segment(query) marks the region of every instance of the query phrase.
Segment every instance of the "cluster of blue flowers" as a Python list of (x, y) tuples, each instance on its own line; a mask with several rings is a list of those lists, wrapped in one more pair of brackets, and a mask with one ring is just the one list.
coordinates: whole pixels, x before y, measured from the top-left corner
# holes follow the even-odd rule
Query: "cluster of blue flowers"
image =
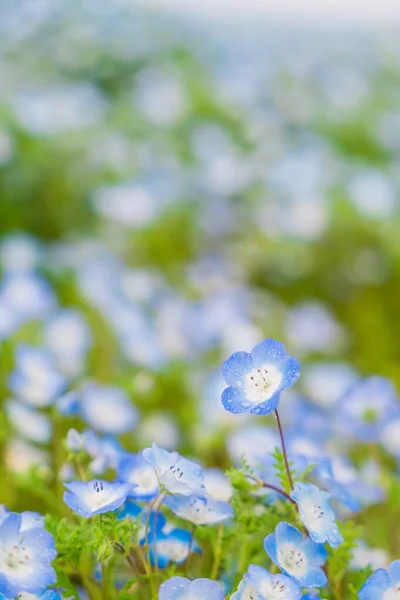
[[(161, 448), (155, 443), (136, 454), (126, 452), (113, 437), (101, 438), (91, 430), (78, 431), (70, 428), (65, 442), (71, 461), (68, 471), (82, 476), (65, 482), (64, 503), (78, 516), (88, 520), (107, 513), (114, 513), (119, 521), (126, 520), (138, 523), (138, 549), (142, 550), (148, 574), (154, 569), (166, 569), (168, 565), (188, 563), (190, 554), (202, 552), (201, 544), (195, 537), (195, 526), (228, 523), (235, 518), (232, 497), (233, 491), (226, 476), (217, 469), (205, 468), (175, 452)], [(262, 414), (275, 412), (289, 490), (279, 487), (279, 482), (263, 479), (268, 472), (267, 463), (261, 468), (247, 472), (247, 478), (260, 484), (259, 490), (267, 491), (266, 511), (272, 502), (290, 502), (296, 509), (296, 525), (281, 520), (273, 531), (265, 531), (264, 550), (274, 567), (269, 571), (258, 565), (250, 564), (236, 591), (232, 591), (231, 600), (309, 600), (329, 585), (327, 565), (328, 553), (325, 544), (337, 549), (344, 540), (330, 501), (334, 496), (346, 504), (346, 490), (334, 478), (331, 464), (324, 459), (315, 468), (315, 480), (322, 481), (332, 494), (313, 483), (293, 480), (278, 409), (281, 392), (295, 384), (301, 371), (298, 362), (286, 354), (284, 345), (269, 338), (256, 346), (251, 353), (236, 352), (222, 365), (222, 372), (228, 387), (221, 393), (224, 408), (235, 414), (247, 412)], [(63, 591), (56, 588), (57, 578), (52, 563), (57, 555), (53, 537), (44, 527), (43, 518), (35, 512), (10, 513), (4, 507), (0, 519), (0, 592), (5, 600), (32, 598), (59, 600)], [(10, 384), (15, 393), (40, 407), (49, 405), (58, 393), (65, 405), (63, 379), (52, 373), (49, 358), (37, 351), (24, 348), (17, 354), (17, 367), (11, 378)], [(158, 600), (223, 600), (227, 591), (228, 580), (193, 579), (174, 575), (159, 586)], [(379, 569), (364, 583), (358, 594), (360, 600), (391, 600), (398, 597), (400, 586), (400, 561), (394, 561), (387, 570)], [(91, 405), (97, 398), (113, 398), (108, 404), (116, 414), (108, 425), (109, 434), (119, 420), (133, 426), (132, 414), (125, 406), (125, 397), (112, 388), (91, 387), (81, 391), (80, 400), (71, 402), (82, 406), (82, 398), (90, 398), (81, 416), (90, 422)], [(356, 396), (355, 407), (366, 385), (372, 395), (386, 389), (385, 399), (393, 395), (393, 389), (375, 378), (362, 383), (361, 388), (351, 389), (346, 397)], [(177, 527), (165, 517), (165, 510), (191, 524), (191, 530)], [(103, 473), (115, 469), (116, 480), (87, 479), (87, 474)], [(45, 389), (47, 394), (35, 393), (35, 386), (26, 382), (35, 376), (41, 392)], [(359, 425), (363, 435), (370, 435), (372, 425)], [(96, 424), (103, 418), (102, 430), (108, 420), (93, 413)], [(81, 462), (82, 456), (87, 458), (86, 466)], [(348, 408), (348, 416), (356, 414)]]

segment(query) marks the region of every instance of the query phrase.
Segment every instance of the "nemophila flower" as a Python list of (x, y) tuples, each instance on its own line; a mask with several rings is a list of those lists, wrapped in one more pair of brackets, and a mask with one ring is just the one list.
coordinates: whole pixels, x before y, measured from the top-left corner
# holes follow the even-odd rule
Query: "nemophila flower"
[(55, 301), (52, 291), (47, 281), (30, 271), (18, 273), (9, 273), (3, 280), (1, 290), (1, 295), (5, 305), (10, 307), (17, 319), (19, 324), (31, 319), (41, 318), (53, 308)]
[(300, 374), (300, 366), (296, 359), (286, 355), (284, 344), (272, 339), (267, 339), (254, 347), (251, 353), (243, 352), (235, 352), (222, 366), (222, 374), (229, 387), (224, 390), (221, 398), (225, 409), (236, 414), (249, 412), (257, 414), (267, 414), (277, 408), (281, 391), (294, 385)]
[(101, 386), (93, 384), (88, 384), (82, 391), (81, 395), (80, 408), (83, 419), (95, 430), (107, 434), (118, 435), (130, 431), (136, 426), (138, 419), (138, 412), (122, 389), (112, 386)]
[(46, 322), (44, 330), (44, 342), (46, 346), (53, 354), (60, 368), (69, 375), (76, 375), (83, 369), (86, 354), (90, 346), (91, 341), (91, 337), (89, 329), (83, 317), (79, 312), (67, 309), (63, 309), (52, 315), (50, 319)]
[(316, 486), (312, 484), (300, 483), (296, 483), (294, 490), (290, 493), (291, 497), (296, 503), (298, 507), (301, 519), (308, 531), (312, 540), (317, 543), (322, 543), (327, 542), (333, 547), (337, 547), (342, 543), (343, 539), (335, 520), (335, 515), (330, 503), (331, 496), (326, 492), (321, 490)]
[(358, 593), (359, 600), (395, 600), (399, 597), (400, 583), (400, 560), (396, 560), (390, 564), (387, 570), (381, 569), (377, 570), (372, 576), (368, 578)]
[(254, 467), (274, 452), (275, 449), (279, 447), (279, 437), (275, 430), (265, 426), (257, 425), (249, 425), (232, 432), (229, 436), (227, 442), (228, 450), (231, 458), (236, 464), (241, 465), (244, 458), (250, 466)]
[(285, 575), (279, 574), (272, 574), (261, 567), (254, 565), (250, 565), (248, 571), (244, 576), (243, 581), (237, 593), (231, 600), (300, 600), (301, 596), (301, 589), (295, 581)]
[(349, 567), (353, 570), (361, 570), (370, 567), (375, 570), (385, 568), (389, 562), (389, 556), (386, 550), (379, 548), (371, 548), (367, 546), (363, 540), (358, 540), (356, 545), (352, 550), (352, 558)]
[(158, 447), (154, 442), (152, 447), (144, 449), (142, 452), (144, 459), (150, 463), (153, 467), (160, 483), (169, 493), (176, 494), (189, 495), (193, 493), (199, 492), (203, 484), (203, 472), (201, 467), (197, 464), (184, 458), (176, 451), (170, 452)]
[(49, 418), (34, 408), (16, 400), (9, 400), (6, 404), (6, 410), (8, 417), (16, 431), (23, 437), (29, 440), (40, 443), (45, 443), (49, 442), (52, 436), (52, 424)]
[[(157, 566), (161, 568), (167, 567), (170, 562), (177, 564), (181, 564), (186, 561), (190, 554), (194, 552), (200, 552), (201, 550), (198, 544), (193, 538), (193, 533), (184, 529), (174, 528), (170, 532), (159, 528), (158, 519), (157, 520), (155, 533), (154, 526), (150, 531), (148, 537), (149, 549), (149, 553), (151, 564), (155, 565), (155, 548), (157, 556)], [(147, 542), (142, 538), (140, 543), (143, 545)]]
[(229, 503), (222, 501), (214, 500), (211, 496), (203, 495), (197, 495), (193, 494), (189, 496), (169, 496), (164, 502), (176, 515), (189, 521), (196, 524), (212, 524), (222, 522), (233, 517), (233, 508)]
[(91, 430), (85, 430), (80, 433), (73, 429), (70, 429), (67, 435), (66, 444), (68, 449), (74, 452), (80, 451), (84, 451), (87, 455), (93, 459), (90, 463), (89, 467), (93, 474), (98, 475), (104, 472), (109, 468), (116, 468), (123, 452), (123, 447), (117, 439), (111, 436), (101, 437)]
[(53, 536), (41, 526), (35, 527), (22, 531), (21, 526), (22, 520), (20, 514), (10, 513), (0, 526), (0, 590), (8, 597), (13, 598), (22, 592), (28, 592), (34, 594), (42, 593), (50, 585), (56, 584), (56, 574), (51, 564), (57, 553), (54, 544)]
[(224, 600), (224, 594), (222, 589), (216, 582), (202, 578), (191, 581), (182, 577), (173, 577), (161, 584), (159, 591), (158, 600)]
[(395, 388), (389, 380), (382, 377), (368, 377), (357, 382), (347, 390), (338, 402), (337, 425), (341, 435), (346, 434), (351, 438), (356, 438), (362, 441), (374, 441), (378, 439), (384, 426), (389, 419), (399, 415), (399, 404)]
[(233, 495), (233, 489), (228, 478), (221, 469), (215, 468), (207, 468), (203, 470), (204, 477), (203, 482), (208, 495), (217, 500), (228, 502), (230, 501)]
[(133, 485), (130, 496), (135, 499), (145, 501), (151, 500), (157, 496), (160, 488), (157, 476), (153, 467), (148, 461), (143, 458), (142, 454), (124, 454), (120, 459), (117, 468), (117, 474), (120, 480)]
[(88, 482), (74, 481), (64, 484), (67, 489), (63, 497), (65, 504), (80, 516), (88, 518), (94, 515), (114, 511), (123, 505), (132, 487), (131, 484), (116, 482), (110, 482), (102, 480), (92, 480)]
[(18, 346), (15, 357), (16, 363), (16, 367), (9, 380), (9, 387), (18, 398), (36, 407), (40, 408), (49, 406), (64, 389), (66, 385), (66, 379), (58, 370), (51, 355), (47, 350), (23, 344)]
[(327, 558), (327, 553), (323, 545), (315, 543), (308, 537), (304, 538), (300, 532), (294, 527), (284, 522), (280, 522), (277, 526), (274, 533), (267, 536), (264, 541), (264, 547), (271, 560), (280, 568), (282, 572), (290, 577), (302, 587), (319, 587), (324, 586), (327, 582), (327, 578), (321, 567), (325, 562)]

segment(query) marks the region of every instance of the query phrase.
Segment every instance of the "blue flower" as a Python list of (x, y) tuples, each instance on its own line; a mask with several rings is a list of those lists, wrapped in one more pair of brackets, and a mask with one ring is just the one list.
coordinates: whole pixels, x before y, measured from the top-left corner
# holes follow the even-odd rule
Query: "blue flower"
[(390, 600), (398, 597), (398, 591), (400, 587), (400, 560), (396, 560), (390, 564), (387, 570), (379, 569), (370, 577), (366, 581), (358, 594), (359, 600)]
[(317, 544), (307, 537), (303, 538), (302, 534), (294, 527), (285, 522), (281, 522), (277, 526), (274, 533), (267, 536), (264, 541), (264, 547), (271, 560), (280, 568), (282, 572), (290, 577), (302, 587), (319, 587), (324, 586), (327, 582), (327, 578), (321, 567), (327, 559), (327, 553), (323, 545)]
[(300, 365), (293, 357), (286, 356), (284, 345), (280, 342), (272, 339), (267, 339), (254, 347), (251, 353), (243, 352), (235, 352), (222, 366), (222, 374), (229, 387), (222, 392), (222, 403), (225, 409), (236, 414), (245, 413), (267, 414), (276, 409), (278, 405), (281, 391), (294, 385), (300, 374)]
[(138, 419), (138, 415), (137, 411), (123, 390), (113, 386), (102, 386), (94, 384), (87, 384), (82, 391), (80, 406), (82, 417), (92, 428), (102, 433), (116, 435), (122, 434), (132, 430), (136, 426)]
[(341, 534), (335, 521), (335, 515), (333, 510), (330, 505), (330, 494), (321, 490), (316, 486), (312, 484), (300, 483), (296, 483), (294, 491), (291, 492), (291, 497), (297, 504), (301, 519), (308, 531), (312, 540), (317, 543), (322, 543), (327, 542), (333, 547), (337, 547), (342, 543), (343, 539)]
[(295, 581), (285, 575), (277, 574), (272, 574), (261, 567), (254, 565), (250, 565), (248, 571), (244, 576), (243, 581), (239, 587), (238, 591), (232, 596), (231, 600), (247, 600), (253, 598), (263, 600), (300, 600), (301, 596), (301, 589)]
[(13, 598), (21, 592), (27, 592), (35, 594), (44, 592), (45, 588), (56, 583), (56, 574), (51, 564), (57, 553), (54, 544), (53, 536), (45, 530), (41, 525), (22, 531), (22, 519), (20, 514), (10, 513), (2, 522), (0, 526), (0, 556), (7, 556), (7, 560), (0, 559), (0, 589), (6, 597)]
[(66, 385), (66, 379), (58, 370), (50, 353), (43, 349), (23, 344), (18, 347), (16, 353), (16, 367), (9, 380), (9, 387), (18, 398), (36, 407), (42, 408), (51, 405), (58, 395), (62, 393)]
[(222, 501), (214, 500), (212, 497), (205, 494), (200, 496), (193, 494), (189, 496), (173, 496), (166, 498), (164, 503), (178, 516), (199, 525), (218, 523), (229, 519), (233, 517), (233, 509), (229, 503)]
[(116, 510), (123, 505), (132, 488), (131, 484), (116, 482), (110, 482), (102, 480), (93, 480), (88, 482), (74, 481), (64, 484), (68, 491), (65, 492), (63, 498), (68, 507), (81, 516), (88, 518), (96, 514), (100, 514)]
[(62, 370), (71, 376), (79, 374), (83, 367), (86, 354), (91, 342), (91, 337), (89, 329), (84, 319), (80, 313), (76, 311), (68, 309), (59, 309), (50, 319), (46, 324), (44, 330), (44, 340), (46, 345), (56, 358), (57, 363)]
[(8, 416), (15, 430), (23, 437), (29, 440), (40, 443), (48, 443), (52, 437), (52, 424), (48, 416), (38, 411), (34, 408), (16, 400), (9, 400), (6, 404), (5, 408)]
[(219, 500), (229, 502), (233, 495), (233, 489), (229, 479), (221, 469), (215, 468), (204, 469), (204, 486), (208, 494), (216, 500)]
[(117, 467), (117, 474), (121, 481), (135, 485), (129, 495), (133, 498), (144, 501), (149, 501), (155, 498), (159, 492), (159, 484), (157, 476), (151, 464), (140, 454), (126, 454), (122, 456)]
[(182, 577), (173, 577), (160, 585), (158, 599), (162, 600), (224, 600), (224, 594), (222, 589), (216, 582), (203, 578), (192, 581)]
[(396, 391), (393, 385), (389, 380), (382, 377), (374, 376), (359, 380), (346, 391), (338, 403), (338, 427), (341, 433), (345, 433), (362, 441), (376, 441), (390, 418), (399, 414), (399, 409)]
[[(197, 543), (193, 538), (192, 532), (179, 528), (175, 528), (170, 531), (164, 531), (159, 528), (158, 518), (157, 520), (156, 527), (156, 533), (154, 536), (154, 526), (150, 531), (148, 537), (149, 549), (149, 553), (151, 564), (155, 565), (155, 554), (154, 550), (156, 549), (157, 559), (157, 566), (161, 568), (167, 567), (170, 562), (181, 564), (186, 561), (190, 553), (195, 552), (200, 552), (200, 548)], [(145, 540), (141, 539), (141, 545), (145, 545)]]
[(170, 452), (158, 447), (154, 442), (152, 447), (144, 449), (142, 453), (144, 459), (152, 465), (161, 484), (169, 493), (176, 494), (189, 495), (200, 491), (203, 483), (203, 474), (202, 469), (199, 465), (184, 458), (176, 451)]

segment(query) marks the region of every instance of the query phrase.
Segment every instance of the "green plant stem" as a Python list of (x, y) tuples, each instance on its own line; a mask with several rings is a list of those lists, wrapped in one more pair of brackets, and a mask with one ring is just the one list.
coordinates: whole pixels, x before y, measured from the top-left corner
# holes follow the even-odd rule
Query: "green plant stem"
[(218, 528), (217, 538), (216, 543), (214, 556), (214, 560), (210, 578), (213, 580), (217, 579), (221, 563), (222, 553), (222, 547), (224, 527), (223, 523), (221, 523)]
[[(164, 490), (162, 489), (150, 504), (148, 510), (148, 514), (146, 519), (145, 530), (145, 542), (147, 553), (147, 569), (146, 569), (150, 579), (150, 583), (152, 596), (155, 594), (154, 583), (152, 575), (149, 542), (148, 538), (149, 536), (149, 526), (153, 508), (164, 494)], [(155, 541), (155, 530), (153, 536)]]
[(294, 488), (293, 482), (290, 470), (287, 454), (282, 427), (279, 414), (278, 409), (275, 410), (275, 415), (277, 423), (279, 433), (280, 437), (282, 451), (284, 458), (285, 466), (287, 474), (290, 487), (291, 490), (295, 489)]

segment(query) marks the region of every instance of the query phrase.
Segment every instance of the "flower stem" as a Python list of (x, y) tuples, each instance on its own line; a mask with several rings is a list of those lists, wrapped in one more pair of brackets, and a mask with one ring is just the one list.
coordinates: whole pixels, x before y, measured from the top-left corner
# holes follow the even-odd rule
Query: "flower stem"
[(277, 408), (275, 411), (275, 415), (279, 432), (282, 450), (283, 455), (288, 479), (290, 488), (292, 491), (294, 488), (293, 482), (290, 470), (287, 454), (282, 427), (279, 414)]
[[(147, 566), (146, 570), (150, 578), (150, 583), (152, 595), (154, 596), (155, 592), (153, 579), (152, 574), (150, 554), (149, 539), (149, 526), (153, 508), (161, 498), (161, 502), (164, 491), (162, 488), (158, 494), (150, 504), (148, 510), (148, 514), (146, 519), (145, 530), (145, 545), (147, 552)], [(156, 552), (156, 533), (153, 522), (153, 533), (154, 547)], [(155, 560), (158, 557), (154, 556)]]
[(217, 537), (214, 557), (214, 561), (211, 573), (211, 579), (216, 580), (218, 576), (221, 563), (222, 553), (222, 546), (224, 526), (222, 522), (219, 526), (218, 531)]
[(248, 475), (249, 479), (250, 478), (257, 483), (262, 487), (270, 489), (278, 493), (284, 497), (293, 504), (296, 504), (294, 500), (291, 498), (289, 494), (282, 489), (272, 484), (270, 484), (254, 476)]

